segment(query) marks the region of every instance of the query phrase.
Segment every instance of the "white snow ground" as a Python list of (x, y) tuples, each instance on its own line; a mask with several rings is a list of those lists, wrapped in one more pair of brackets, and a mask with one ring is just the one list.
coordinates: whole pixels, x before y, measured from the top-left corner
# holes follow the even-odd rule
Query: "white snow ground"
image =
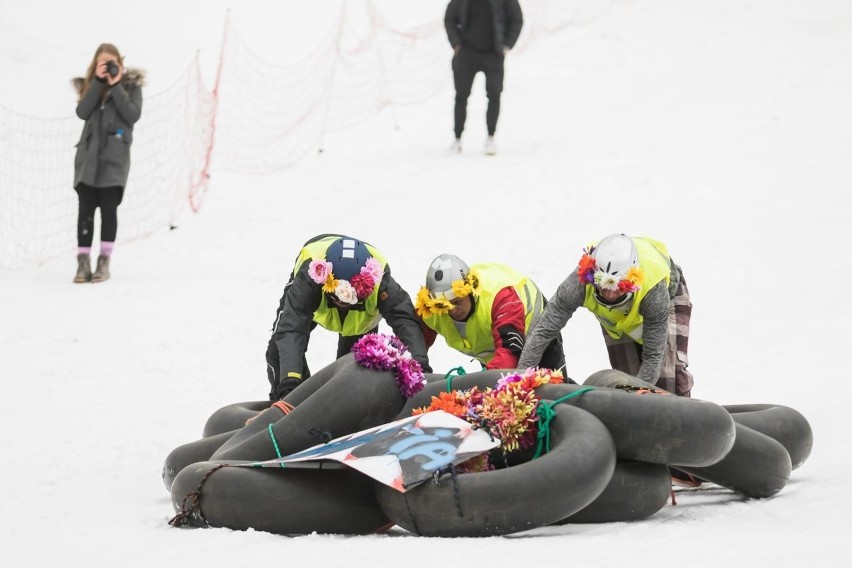
[[(101, 285), (72, 285), (74, 256), (0, 274), (0, 444), (7, 462), (0, 475), (0, 563), (5, 566), (113, 564), (127, 566), (293, 564), (394, 566), (531, 564), (654, 567), (846, 565), (850, 466), (844, 332), (850, 313), (844, 287), (852, 275), (846, 227), (852, 139), (852, 5), (842, 0), (738, 1), (624, 0), (607, 2), (596, 16), (541, 39), (509, 58), (496, 157), (482, 156), (485, 100), (481, 81), (471, 99), (465, 154), (450, 155), (452, 87), (422, 104), (397, 109), (398, 131), (387, 111), (354, 128), (325, 137), (325, 151), (275, 175), (247, 176), (216, 172), (201, 213), (184, 216), (178, 230), (115, 247), (112, 281)], [(219, 529), (177, 530), (166, 525), (173, 512), (159, 475), (164, 458), (175, 446), (198, 438), (207, 416), (226, 403), (265, 398), (264, 349), (280, 292), (301, 242), (316, 233), (339, 231), (370, 241), (386, 254), (400, 283), (414, 294), (432, 257), (453, 251), (471, 262), (499, 260), (529, 273), (549, 295), (574, 265), (586, 241), (617, 231), (659, 237), (684, 269), (694, 301), (690, 361), (696, 380), (695, 397), (724, 404), (765, 402), (792, 406), (809, 418), (815, 434), (814, 453), (776, 497), (749, 501), (724, 489), (681, 493), (677, 502), (648, 519), (631, 523), (545, 528), (498, 539), (427, 539), (396, 529), (380, 537), (285, 536)], [(97, 43), (113, 41), (152, 76), (148, 94), (168, 86), (199, 48), (209, 70), (214, 66), (226, 1), (119, 3), (0, 0), (0, 104), (33, 116), (69, 116), (74, 104), (66, 79), (83, 71)], [(312, 3), (244, 1), (231, 9), (233, 21), (271, 57), (308, 47), (338, 1)], [(582, 379), (608, 364), (593, 318), (578, 312), (564, 332), (571, 376)], [(333, 356), (334, 337), (320, 330), (312, 337), (309, 359), (317, 369)], [(437, 372), (469, 361), (441, 346), (431, 352)]]

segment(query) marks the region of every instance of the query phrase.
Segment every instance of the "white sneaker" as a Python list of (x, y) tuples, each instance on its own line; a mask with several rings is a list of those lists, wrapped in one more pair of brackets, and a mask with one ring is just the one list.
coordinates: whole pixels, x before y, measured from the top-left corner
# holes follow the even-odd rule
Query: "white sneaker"
[(462, 147), (461, 140), (460, 138), (456, 138), (453, 143), (451, 147), (451, 152), (456, 153), (461, 153), (462, 151)]
[(485, 145), (485, 155), (496, 155), (496, 147), (493, 136), (488, 136)]

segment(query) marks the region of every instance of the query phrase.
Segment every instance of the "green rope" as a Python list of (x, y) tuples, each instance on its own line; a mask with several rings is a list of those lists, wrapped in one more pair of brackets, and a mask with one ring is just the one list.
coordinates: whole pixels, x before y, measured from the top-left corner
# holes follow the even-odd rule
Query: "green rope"
[[(281, 452), (276, 439), (273, 432), (273, 425), (271, 422), (268, 426), (268, 432), (278, 458), (281, 458), (282, 456)], [(279, 464), (281, 468), (286, 468), (283, 462)]]
[(562, 397), (552, 402), (541, 401), (538, 406), (537, 413), (540, 417), (537, 438), (537, 449), (532, 459), (536, 459), (541, 455), (550, 451), (550, 423), (556, 415), (556, 411), (553, 408), (555, 405), (589, 391), (596, 390), (590, 387), (586, 387)]
[(467, 374), (463, 367), (459, 366), (448, 371), (445, 375), (445, 379), (447, 383), (447, 392), (452, 392), (452, 379), (456, 376), (461, 376)]

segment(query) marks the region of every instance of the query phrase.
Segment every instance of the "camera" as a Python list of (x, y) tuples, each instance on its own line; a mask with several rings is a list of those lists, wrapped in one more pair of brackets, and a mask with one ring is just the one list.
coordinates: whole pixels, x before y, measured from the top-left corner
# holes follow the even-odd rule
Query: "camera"
[(115, 77), (119, 74), (119, 65), (114, 61), (108, 61), (106, 64), (107, 71), (110, 76)]

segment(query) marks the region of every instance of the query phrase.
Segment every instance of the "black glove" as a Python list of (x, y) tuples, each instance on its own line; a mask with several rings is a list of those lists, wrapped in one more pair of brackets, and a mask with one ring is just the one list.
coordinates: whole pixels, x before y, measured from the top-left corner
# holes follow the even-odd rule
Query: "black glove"
[(277, 400), (281, 400), (293, 391), (297, 387), (301, 384), (301, 380), (296, 378), (289, 377), (279, 381), (276, 391)]

